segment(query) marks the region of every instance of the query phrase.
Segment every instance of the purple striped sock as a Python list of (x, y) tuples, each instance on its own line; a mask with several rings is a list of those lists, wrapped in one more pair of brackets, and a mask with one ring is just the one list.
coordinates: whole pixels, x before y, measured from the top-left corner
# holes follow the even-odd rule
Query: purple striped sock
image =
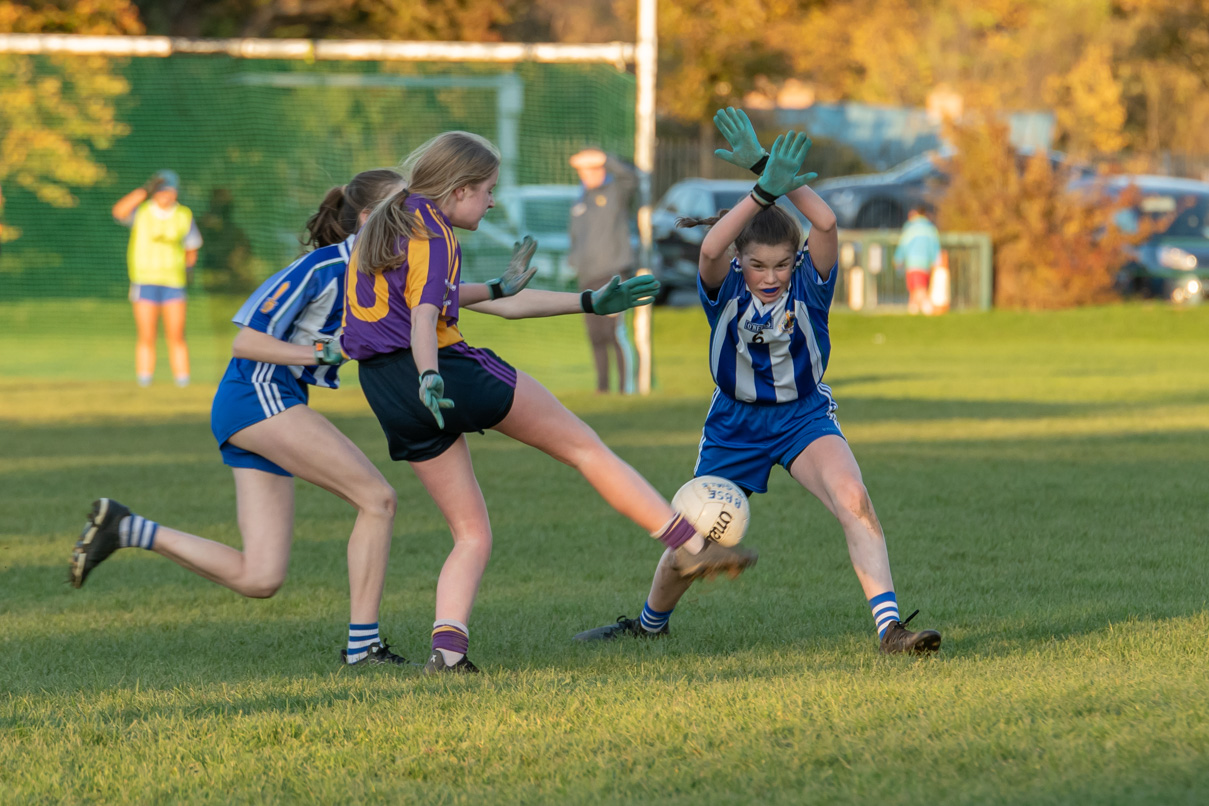
[(676, 515), (663, 529), (656, 537), (669, 548), (676, 549), (696, 535), (696, 529), (681, 515)]
[(440, 623), (434, 627), (432, 634), (432, 647), (434, 651), (438, 649), (457, 654), (464, 655), (468, 652), (468, 634), (457, 626), (446, 623)]

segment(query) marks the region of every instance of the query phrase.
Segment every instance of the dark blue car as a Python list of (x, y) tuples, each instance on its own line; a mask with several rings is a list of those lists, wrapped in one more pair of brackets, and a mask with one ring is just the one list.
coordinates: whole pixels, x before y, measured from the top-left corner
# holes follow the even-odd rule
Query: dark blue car
[(1139, 175), (1122, 175), (1107, 180), (1104, 190), (1111, 195), (1118, 195), (1131, 185), (1136, 186), (1140, 196), (1137, 203), (1117, 214), (1117, 225), (1127, 232), (1136, 232), (1145, 217), (1162, 226), (1144, 242), (1130, 249), (1130, 259), (1117, 276), (1117, 286), (1123, 295), (1165, 298), (1177, 303), (1197, 303), (1203, 298), (1205, 285), (1209, 280), (1209, 183), (1161, 176)]

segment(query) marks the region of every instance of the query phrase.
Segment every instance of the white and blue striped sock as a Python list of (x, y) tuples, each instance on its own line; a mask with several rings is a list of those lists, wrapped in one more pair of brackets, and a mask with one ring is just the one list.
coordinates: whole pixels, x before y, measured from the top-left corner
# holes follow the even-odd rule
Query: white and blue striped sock
[(880, 639), (891, 622), (900, 620), (898, 606), (895, 592), (891, 590), (876, 596), (868, 600), (870, 605)]
[(370, 624), (349, 624), (349, 633), (346, 656), (347, 663), (354, 663), (367, 656), (369, 646), (374, 643), (380, 643), (379, 634), (379, 624), (377, 622)]
[(659, 631), (664, 628), (667, 624), (673, 611), (672, 608), (664, 612), (657, 611), (651, 608), (648, 600), (644, 605), (639, 621), (644, 630), (654, 633)]
[(137, 547), (149, 550), (153, 548), (155, 537), (159, 527), (158, 523), (149, 520), (139, 515), (132, 514), (122, 519), (119, 525), (119, 547), (123, 548), (130, 547)]

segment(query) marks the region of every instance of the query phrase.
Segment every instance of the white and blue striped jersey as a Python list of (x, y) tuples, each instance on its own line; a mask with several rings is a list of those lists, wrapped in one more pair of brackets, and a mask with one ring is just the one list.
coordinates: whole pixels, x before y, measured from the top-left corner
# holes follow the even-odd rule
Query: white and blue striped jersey
[(828, 317), (838, 272), (834, 266), (826, 281), (821, 280), (805, 245), (797, 256), (789, 288), (775, 301), (766, 305), (754, 297), (746, 285), (737, 259), (732, 260), (731, 267), (716, 294), (711, 298), (698, 278), (699, 295), (711, 327), (710, 356), (711, 373), (721, 393), (741, 402), (774, 404), (816, 398), (818, 405), (835, 409), (829, 388), (821, 382), (829, 360), (830, 348)]
[[(310, 345), (322, 337), (339, 340), (344, 306), (344, 279), (354, 241), (355, 234), (343, 242), (313, 250), (267, 279), (248, 299), (232, 319), (234, 323), (260, 331), (286, 342)], [(323, 387), (338, 388), (338, 366), (314, 365), (304, 367), (290, 366), (289, 371), (302, 383)], [(258, 363), (247, 359), (233, 359), (245, 363), (243, 377), (252, 377)]]

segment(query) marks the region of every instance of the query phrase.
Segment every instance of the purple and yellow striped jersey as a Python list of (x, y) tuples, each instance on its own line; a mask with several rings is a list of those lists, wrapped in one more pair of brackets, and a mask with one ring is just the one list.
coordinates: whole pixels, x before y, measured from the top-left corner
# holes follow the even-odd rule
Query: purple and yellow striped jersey
[(358, 270), (355, 255), (346, 275), (346, 302), (341, 343), (345, 354), (359, 360), (410, 347), (411, 312), (418, 304), (429, 303), (438, 307), (437, 347), (446, 347), (464, 340), (457, 326), (459, 307), (459, 282), (461, 267), (461, 249), (449, 219), (431, 200), (412, 194), (404, 203), (433, 234), (431, 238), (416, 237), (399, 239), (399, 250), (406, 250), (404, 263), (397, 269), (366, 274)]

